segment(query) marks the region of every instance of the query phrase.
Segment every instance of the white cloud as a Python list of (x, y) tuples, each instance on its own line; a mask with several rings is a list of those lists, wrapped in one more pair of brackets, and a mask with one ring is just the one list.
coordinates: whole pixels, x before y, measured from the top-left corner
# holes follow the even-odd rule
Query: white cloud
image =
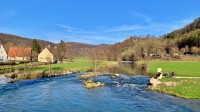
[(156, 27), (155, 25), (120, 25), (122, 26), (118, 26), (110, 28), (105, 29), (106, 32), (122, 32), (131, 31), (144, 29)]
[(82, 34), (88, 34), (92, 35), (93, 34), (97, 34), (97, 32), (96, 31), (92, 31), (82, 30), (78, 30), (73, 33)]
[(75, 30), (76, 28), (66, 25), (62, 24), (55, 24), (58, 26), (62, 28), (64, 28), (68, 30)]
[(50, 32), (45, 35), (44, 36), (44, 37), (48, 37), (48, 40), (52, 41), (56, 43), (60, 42), (60, 40), (63, 40), (67, 42), (78, 42), (92, 44), (110, 44), (115, 42), (119, 42), (123, 40), (124, 38), (124, 36), (115, 36), (115, 38), (112, 38), (114, 37), (110, 35), (100, 34), (89, 35), (87, 34), (68, 34), (64, 32), (58, 32), (56, 33)]
[(58, 26), (65, 29), (65, 31), (69, 33), (80, 34), (96, 34), (98, 33), (94, 31), (84, 30), (80, 29), (66, 25), (62, 24), (55, 24)]
[(143, 20), (144, 22), (151, 23), (152, 22), (152, 18), (151, 17), (147, 15), (136, 11), (132, 11), (131, 14), (134, 18), (137, 18)]

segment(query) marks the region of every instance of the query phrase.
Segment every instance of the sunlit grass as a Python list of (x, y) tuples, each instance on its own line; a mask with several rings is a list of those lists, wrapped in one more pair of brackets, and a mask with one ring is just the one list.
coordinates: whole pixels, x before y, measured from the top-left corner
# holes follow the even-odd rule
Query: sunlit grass
[(143, 61), (139, 63), (141, 64), (146, 63), (148, 67), (148, 73), (152, 75), (155, 75), (157, 71), (157, 68), (162, 68), (162, 70), (164, 74), (167, 72), (175, 72), (176, 74), (176, 76), (189, 77), (199, 77), (199, 78), (164, 78), (160, 80), (160, 81), (164, 83), (167, 82), (174, 82), (178, 85), (172, 86), (167, 86), (164, 84), (159, 85), (157, 89), (156, 87), (156, 90), (161, 92), (173, 95), (186, 98), (200, 99), (200, 89), (199, 87), (200, 83), (200, 62), (172, 62), (154, 61), (149, 61), (145, 62)]
[(160, 81), (165, 82), (175, 82), (178, 84), (175, 86), (167, 86), (163, 85), (163, 84), (159, 86), (157, 90), (165, 93), (171, 94), (176, 96), (183, 97), (189, 99), (200, 99), (200, 87), (199, 89), (200, 82), (200, 78), (183, 78), (179, 79), (173, 78), (164, 78)]
[(153, 61), (149, 61), (147, 62), (146, 62), (148, 66), (148, 73), (153, 74), (155, 74), (157, 72), (157, 68), (162, 68), (163, 73), (170, 72), (175, 72), (177, 76), (183, 76), (196, 77), (200, 77), (200, 62), (165, 62)]
[[(57, 71), (68, 70), (76, 69), (81, 71), (87, 69), (91, 69), (92, 65), (90, 60), (86, 58), (80, 58), (82, 59), (78, 59), (71, 62), (67, 61), (62, 62), (64, 63), (58, 64), (51, 64), (51, 70)], [(31, 69), (30, 71), (32, 72), (37, 71), (45, 71), (49, 70), (49, 65), (44, 65), (42, 66), (36, 67)], [(110, 65), (114, 64), (118, 64), (117, 63), (116, 61), (103, 61), (101, 65), (99, 67)]]

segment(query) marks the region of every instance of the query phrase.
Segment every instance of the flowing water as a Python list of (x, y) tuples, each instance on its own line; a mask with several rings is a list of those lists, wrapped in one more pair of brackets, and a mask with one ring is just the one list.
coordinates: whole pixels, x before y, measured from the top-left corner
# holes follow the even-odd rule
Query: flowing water
[(108, 69), (104, 69), (100, 71), (103, 72), (112, 73), (125, 74), (128, 76), (137, 76), (138, 74), (143, 75), (147, 75), (146, 69), (142, 67), (137, 65), (138, 64), (130, 63), (132, 64), (124, 63), (119, 63), (119, 65)]
[(149, 90), (147, 86), (149, 83), (149, 77), (142, 75), (127, 76), (121, 73), (119, 78), (113, 79), (108, 75), (91, 78), (93, 80), (102, 82), (106, 84), (106, 86), (88, 90), (84, 86), (83, 81), (75, 77), (85, 73), (79, 73), (77, 74), (72, 74), (67, 76), (63, 76), (47, 78), (43, 78), (30, 80), (26, 80), (10, 84), (6, 84), (4, 80), (0, 80), (0, 112), (63, 112), (127, 112), (142, 111), (155, 112), (184, 111), (189, 112), (196, 111), (200, 111), (200, 100), (187, 100)]

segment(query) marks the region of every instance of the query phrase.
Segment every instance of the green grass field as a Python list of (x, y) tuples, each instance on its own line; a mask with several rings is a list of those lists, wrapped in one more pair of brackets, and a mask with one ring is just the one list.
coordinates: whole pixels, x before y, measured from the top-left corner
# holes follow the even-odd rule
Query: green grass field
[(163, 82), (175, 82), (178, 84), (175, 86), (170, 86), (160, 85), (157, 90), (162, 92), (165, 93), (188, 99), (200, 99), (200, 86), (199, 88), (200, 82), (200, 78), (183, 78), (179, 79), (173, 78), (164, 78), (160, 80)]
[(175, 72), (177, 76), (196, 77), (200, 77), (200, 62), (165, 62), (153, 61), (149, 61), (147, 62), (146, 62), (148, 66), (148, 73), (152, 75), (156, 74), (157, 70), (157, 68), (162, 68), (162, 72), (164, 73), (169, 72)]
[(2, 74), (10, 72), (10, 69), (13, 69), (14, 71), (18, 69), (24, 69), (25, 67), (29, 67), (37, 65), (42, 65), (45, 63), (37, 62), (32, 62), (25, 64), (11, 65), (0, 65), (0, 74)]
[(160, 81), (164, 83), (167, 82), (175, 82), (178, 84), (174, 86), (167, 86), (163, 84), (159, 85), (158, 86), (156, 89), (158, 91), (169, 94), (185, 98), (190, 99), (200, 99), (200, 89), (199, 84), (200, 86), (200, 62), (171, 62), (153, 61), (148, 61), (146, 62), (142, 61), (137, 63), (142, 64), (146, 63), (148, 67), (148, 73), (152, 75), (155, 75), (157, 71), (157, 68), (162, 68), (162, 72), (164, 73), (169, 72), (175, 72), (176, 74), (176, 76), (191, 77), (199, 77), (199, 78), (179, 78), (181, 79), (175, 78), (162, 78)]
[[(89, 61), (91, 60), (85, 59), (76, 59), (78, 60), (74, 60), (73, 62), (64, 62), (60, 64), (51, 64), (51, 70), (57, 71), (68, 70), (73, 69), (77, 69), (81, 71), (86, 69), (90, 69), (92, 66), (91, 62)], [(45, 65), (37, 67), (31, 69), (30, 72), (41, 71), (45, 71), (49, 70), (49, 65)], [(99, 67), (107, 66), (117, 64), (117, 62), (115, 61), (104, 61)]]

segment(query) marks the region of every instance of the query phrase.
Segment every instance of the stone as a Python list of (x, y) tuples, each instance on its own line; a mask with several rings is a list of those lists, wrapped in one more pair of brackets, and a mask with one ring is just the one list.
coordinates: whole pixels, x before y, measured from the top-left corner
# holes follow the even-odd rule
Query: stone
[(98, 87), (103, 86), (104, 86), (106, 85), (100, 82), (95, 82), (91, 80), (87, 80), (89, 81), (85, 81), (85, 83), (84, 83), (86, 88), (89, 89)]
[(162, 82), (161, 83), (158, 79), (152, 78), (150, 80), (150, 84), (151, 84), (153, 89), (154, 89), (158, 86), (156, 85), (160, 85)]
[(113, 74), (117, 77), (119, 77), (121, 75), (117, 74)]
[(116, 78), (120, 76), (119, 74), (111, 74), (111, 78)]
[(102, 75), (103, 74), (95, 73), (97, 74), (93, 73), (88, 73), (90, 74), (86, 74), (82, 75), (76, 77), (78, 78), (85, 79), (92, 77), (94, 77)]

